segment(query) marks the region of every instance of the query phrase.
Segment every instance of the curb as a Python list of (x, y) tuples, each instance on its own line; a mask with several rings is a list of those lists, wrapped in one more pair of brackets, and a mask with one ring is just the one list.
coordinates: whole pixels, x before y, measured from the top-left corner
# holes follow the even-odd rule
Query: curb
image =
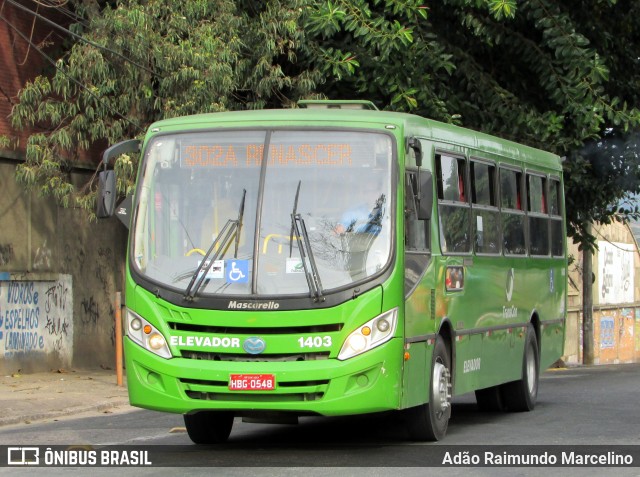
[(45, 412), (35, 412), (31, 414), (26, 414), (19, 416), (0, 417), (0, 427), (18, 424), (31, 424), (37, 421), (41, 421), (63, 417), (89, 412), (104, 412), (116, 408), (124, 406), (129, 406), (129, 401), (124, 399), (120, 399), (112, 401), (105, 401), (83, 406), (77, 406), (65, 409)]

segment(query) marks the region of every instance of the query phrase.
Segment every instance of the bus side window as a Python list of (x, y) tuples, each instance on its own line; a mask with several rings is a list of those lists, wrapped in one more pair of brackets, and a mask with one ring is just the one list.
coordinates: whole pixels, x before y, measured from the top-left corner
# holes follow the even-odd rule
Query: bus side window
[(551, 252), (553, 256), (564, 256), (564, 245), (563, 241), (564, 231), (564, 227), (560, 200), (561, 196), (561, 185), (559, 180), (552, 178), (549, 181), (549, 191), (548, 196), (550, 220), (551, 238)]
[(527, 174), (528, 219), (529, 221), (529, 251), (531, 255), (538, 256), (545, 256), (549, 254), (549, 219), (547, 214), (546, 195), (546, 178), (538, 175), (531, 174)]
[(504, 253), (510, 255), (522, 255), (526, 254), (525, 234), (525, 216), (522, 207), (522, 172), (505, 168), (500, 168), (500, 201), (503, 239)]
[(464, 158), (437, 154), (436, 159), (436, 172), (438, 191), (438, 204), (440, 224), (440, 237), (442, 252), (447, 253), (469, 253), (471, 249), (470, 231), (471, 215), (470, 207), (467, 197), (467, 185), (466, 162)]
[(474, 244), (476, 253), (483, 254), (495, 254), (500, 253), (500, 229), (499, 212), (497, 207), (496, 184), (496, 165), (472, 160), (470, 164), (471, 187), (473, 214), (472, 224), (474, 232)]

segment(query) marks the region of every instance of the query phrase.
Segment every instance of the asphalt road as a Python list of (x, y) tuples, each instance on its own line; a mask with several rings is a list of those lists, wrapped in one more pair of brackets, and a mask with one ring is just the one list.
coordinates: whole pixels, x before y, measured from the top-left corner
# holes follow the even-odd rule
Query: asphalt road
[[(423, 468), (433, 464), (434, 454), (439, 460), (445, 452), (480, 452), (478, 445), (503, 446), (511, 453), (530, 445), (543, 446), (564, 446), (587, 445), (596, 450), (607, 445), (632, 445), (636, 457), (635, 467), (611, 469), (611, 475), (640, 475), (640, 363), (549, 371), (542, 375), (536, 410), (528, 413), (484, 413), (477, 410), (473, 395), (456, 397), (447, 437), (439, 443), (417, 443), (409, 441), (398, 413), (392, 413), (340, 418), (302, 418), (298, 425), (252, 424), (236, 419), (228, 444), (204, 447), (192, 445), (184, 429), (181, 416), (159, 413), (145, 410), (71, 418), (40, 424), (24, 424), (0, 428), (0, 445), (125, 445), (130, 446), (167, 445), (157, 457), (173, 466), (191, 468), (189, 474), (212, 475), (204, 466), (217, 468), (214, 475), (388, 475), (429, 475)], [(541, 468), (455, 468), (446, 468), (446, 475), (540, 475)], [(607, 470), (594, 467), (547, 469), (553, 475), (603, 475)], [(155, 475), (152, 468), (137, 470), (142, 475)], [(92, 469), (109, 474), (116, 469)]]

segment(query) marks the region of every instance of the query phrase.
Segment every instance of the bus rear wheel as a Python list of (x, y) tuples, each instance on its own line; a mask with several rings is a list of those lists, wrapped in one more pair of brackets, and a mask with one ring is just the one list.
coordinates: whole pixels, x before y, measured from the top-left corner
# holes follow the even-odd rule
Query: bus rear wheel
[(187, 432), (191, 440), (196, 444), (213, 444), (226, 442), (230, 434), (233, 424), (234, 416), (232, 412), (224, 411), (201, 411), (196, 413), (184, 415), (184, 420)]
[(450, 355), (444, 340), (440, 335), (436, 339), (432, 361), (429, 385), (429, 402), (416, 407), (411, 408), (406, 411), (407, 427), (410, 437), (417, 441), (436, 441), (442, 439), (446, 434), (451, 413), (451, 364)]
[(525, 343), (522, 368), (522, 379), (504, 384), (502, 390), (502, 397), (507, 409), (516, 412), (524, 412), (534, 410), (537, 397), (539, 377), (539, 353), (536, 335), (532, 324), (528, 324), (525, 339)]

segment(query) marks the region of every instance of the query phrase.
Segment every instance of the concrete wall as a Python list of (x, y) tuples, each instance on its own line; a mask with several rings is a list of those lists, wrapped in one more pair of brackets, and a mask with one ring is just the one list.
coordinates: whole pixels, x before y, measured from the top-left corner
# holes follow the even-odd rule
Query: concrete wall
[[(115, 353), (115, 292), (122, 290), (126, 236), (126, 228), (116, 219), (89, 223), (86, 212), (78, 209), (65, 209), (57, 207), (52, 200), (39, 197), (37, 192), (27, 192), (14, 181), (16, 161), (0, 159), (0, 373), (31, 372), (70, 367), (114, 367)], [(94, 171), (77, 171), (73, 173), (73, 180), (83, 184)]]
[[(599, 250), (593, 255), (593, 268), (595, 279), (593, 285), (594, 309), (593, 313), (594, 349), (594, 360), (596, 364), (607, 364), (631, 362), (640, 362), (640, 257), (635, 240), (628, 226), (616, 223), (609, 225), (594, 224), (593, 229), (598, 241)], [(578, 251), (577, 246), (571, 245), (569, 252), (574, 258), (574, 263), (570, 265), (567, 327), (564, 360), (568, 363), (582, 363), (582, 254)]]
[[(39, 52), (17, 34), (7, 22), (0, 22), (0, 133), (16, 141), (17, 150), (0, 151), (0, 373), (28, 372), (73, 366), (78, 367), (114, 366), (114, 295), (116, 290), (121, 290), (126, 230), (117, 219), (90, 224), (84, 211), (58, 208), (51, 199), (39, 198), (37, 192), (29, 193), (15, 183), (15, 166), (24, 156), (27, 137), (35, 131), (13, 129), (9, 115), (18, 99), (20, 89), (50, 66)], [(51, 25), (5, 2), (2, 6), (3, 15), (20, 31), (30, 32), (30, 39), (54, 57), (62, 37)], [(86, 164), (87, 169), (73, 172), (70, 179), (82, 186), (92, 174), (98, 153), (94, 151), (78, 151), (78, 156), (69, 159), (75, 164)], [(69, 19), (56, 9), (42, 9), (38, 12), (61, 26), (68, 24)]]

